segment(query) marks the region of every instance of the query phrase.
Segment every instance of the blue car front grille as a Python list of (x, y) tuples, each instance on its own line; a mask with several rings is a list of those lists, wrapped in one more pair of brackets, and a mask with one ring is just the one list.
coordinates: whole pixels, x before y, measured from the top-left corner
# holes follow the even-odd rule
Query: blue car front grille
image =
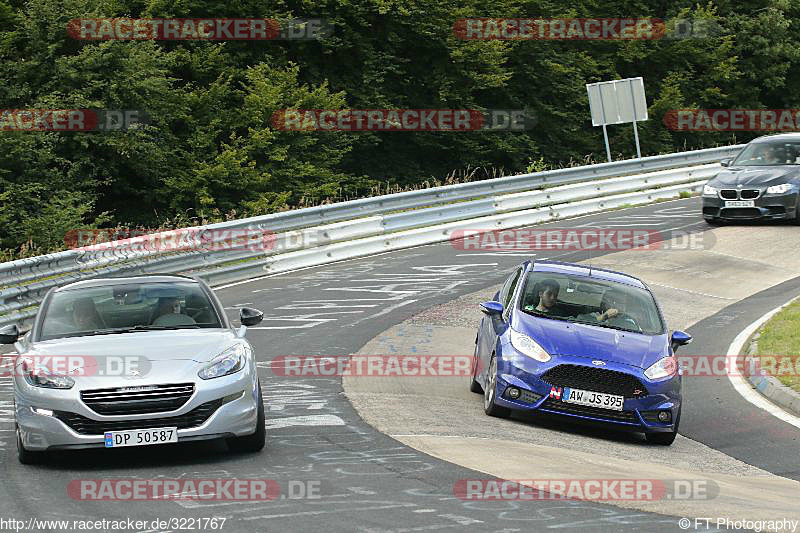
[(649, 395), (647, 389), (644, 385), (636, 376), (622, 372), (578, 365), (564, 364), (553, 367), (545, 372), (540, 379), (549, 384), (555, 386), (566, 387), (631, 397), (640, 397)]

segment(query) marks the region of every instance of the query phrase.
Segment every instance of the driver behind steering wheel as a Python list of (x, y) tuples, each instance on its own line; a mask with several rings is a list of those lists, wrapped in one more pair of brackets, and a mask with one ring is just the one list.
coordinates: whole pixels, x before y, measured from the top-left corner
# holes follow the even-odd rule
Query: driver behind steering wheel
[(610, 289), (603, 294), (600, 305), (601, 312), (593, 312), (577, 316), (577, 320), (589, 321), (593, 321), (611, 324), (616, 322), (615, 318), (620, 319), (625, 315), (625, 310), (627, 306), (627, 294), (623, 291), (615, 289)]

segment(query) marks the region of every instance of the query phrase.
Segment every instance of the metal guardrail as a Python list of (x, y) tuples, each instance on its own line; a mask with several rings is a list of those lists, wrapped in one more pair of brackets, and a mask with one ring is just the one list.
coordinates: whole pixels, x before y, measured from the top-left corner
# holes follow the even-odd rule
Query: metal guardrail
[[(696, 188), (719, 171), (718, 160), (736, 154), (744, 145), (732, 146), (528, 174), (405, 192), (191, 228), (198, 232), (207, 231), (216, 236), (206, 245), (212, 245), (225, 237), (217, 235), (220, 230), (259, 230), (276, 234), (273, 248), (267, 251), (194, 249), (181, 251), (145, 249), (110, 243), (88, 249), (77, 249), (0, 264), (0, 325), (25, 321), (35, 314), (35, 307), (50, 288), (78, 280), (110, 275), (162, 272), (192, 272), (215, 285), (327, 262), (447, 239), (450, 231), (487, 223), (502, 227), (530, 224), (615, 207), (625, 203), (642, 203)], [(256, 231), (247, 238), (259, 239)], [(171, 232), (164, 232), (160, 238), (167, 238)]]

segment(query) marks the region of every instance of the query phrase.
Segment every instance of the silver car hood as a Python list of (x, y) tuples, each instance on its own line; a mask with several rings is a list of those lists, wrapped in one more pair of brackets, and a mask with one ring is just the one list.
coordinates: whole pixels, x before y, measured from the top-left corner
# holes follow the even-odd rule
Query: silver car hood
[(34, 356), (88, 356), (93, 357), (116, 356), (142, 356), (153, 362), (184, 361), (205, 362), (209, 361), (239, 340), (231, 329), (208, 329), (185, 329), (98, 335), (62, 338), (32, 343), (22, 354)]

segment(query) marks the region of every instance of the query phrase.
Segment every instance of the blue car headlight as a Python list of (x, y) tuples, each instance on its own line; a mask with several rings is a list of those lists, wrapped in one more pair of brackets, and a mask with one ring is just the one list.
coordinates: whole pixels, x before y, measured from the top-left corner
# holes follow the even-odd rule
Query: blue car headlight
[(672, 356), (667, 356), (657, 361), (643, 372), (648, 379), (654, 381), (661, 380), (672, 377), (678, 373), (678, 367), (676, 358)]
[(513, 347), (521, 353), (537, 361), (544, 362), (550, 361), (551, 357), (541, 346), (528, 336), (514, 330), (510, 328), (510, 340)]
[(790, 191), (792, 188), (791, 184), (785, 183), (784, 184), (774, 185), (767, 188), (766, 192), (769, 194), (783, 194)]
[(246, 358), (250, 353), (250, 349), (245, 344), (237, 343), (224, 351), (216, 357), (206, 366), (197, 373), (200, 378), (205, 380), (212, 379), (232, 374), (241, 370), (244, 366)]

